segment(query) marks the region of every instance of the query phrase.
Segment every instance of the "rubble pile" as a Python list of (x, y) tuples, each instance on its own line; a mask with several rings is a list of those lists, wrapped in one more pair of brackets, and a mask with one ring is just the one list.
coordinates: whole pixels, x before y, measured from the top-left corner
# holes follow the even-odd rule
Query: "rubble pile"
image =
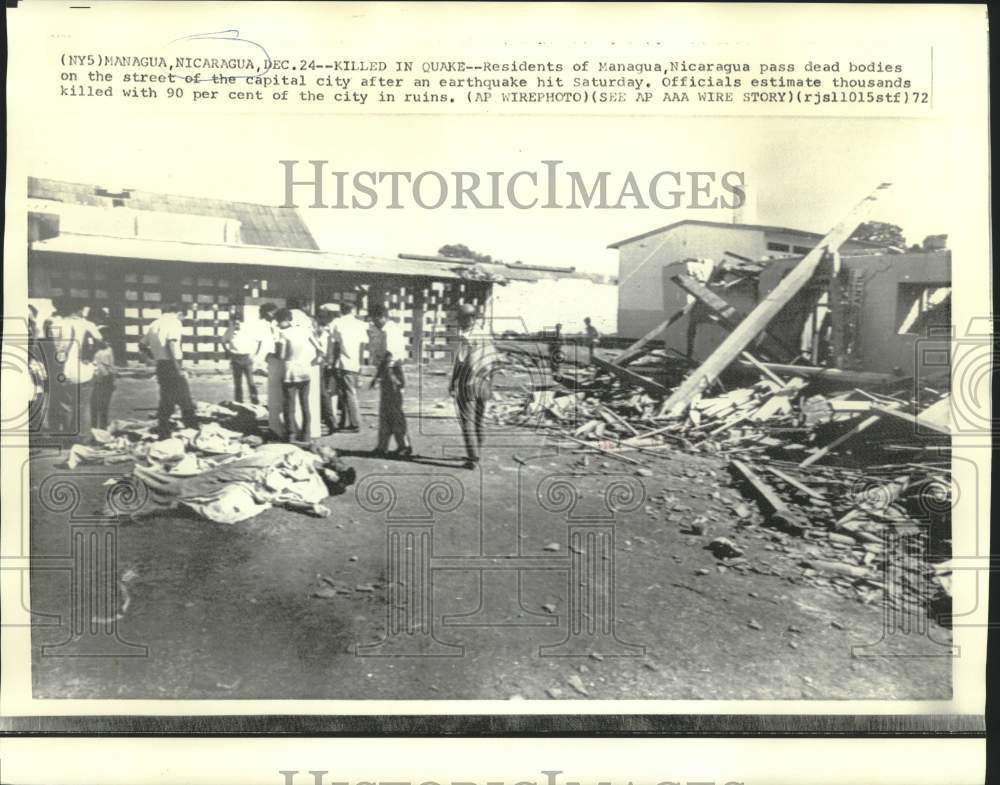
[(744, 499), (730, 508), (737, 526), (751, 526), (785, 564), (781, 569), (749, 562), (739, 545), (713, 531), (712, 522), (677, 514), (677, 499), (657, 500), (686, 533), (702, 537), (722, 568), (762, 572), (832, 590), (867, 604), (883, 602), (902, 611), (936, 607), (948, 591), (948, 574), (939, 563), (949, 557), (951, 493), (948, 395), (925, 387), (916, 398), (854, 388), (834, 392), (807, 379), (765, 374), (754, 384), (696, 397), (681, 416), (663, 412), (663, 399), (630, 382), (627, 376), (599, 369), (577, 369), (574, 385), (557, 385), (527, 394), (496, 395), (490, 412), (498, 422), (528, 424), (548, 434), (550, 440), (565, 448), (630, 464), (637, 475), (655, 476), (658, 461), (683, 455), (719, 458), (727, 463), (730, 484)]

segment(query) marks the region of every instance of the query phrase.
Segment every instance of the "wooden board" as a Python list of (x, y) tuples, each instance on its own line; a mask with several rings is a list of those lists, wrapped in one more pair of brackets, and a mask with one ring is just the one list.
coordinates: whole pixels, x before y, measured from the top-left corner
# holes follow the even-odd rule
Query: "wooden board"
[(664, 386), (647, 377), (642, 376), (629, 369), (621, 367), (607, 361), (603, 360), (595, 355), (593, 358), (593, 362), (597, 367), (614, 375), (625, 382), (638, 386), (655, 395), (666, 395), (668, 391)]
[(681, 310), (676, 312), (655, 327), (617, 355), (612, 362), (617, 365), (622, 365), (640, 354), (648, 343), (655, 339), (677, 321), (687, 315), (693, 310), (694, 301), (684, 306)]

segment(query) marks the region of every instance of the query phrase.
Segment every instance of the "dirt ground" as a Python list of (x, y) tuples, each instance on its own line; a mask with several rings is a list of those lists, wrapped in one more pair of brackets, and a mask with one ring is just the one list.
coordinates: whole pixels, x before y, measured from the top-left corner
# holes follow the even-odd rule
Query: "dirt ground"
[[(324, 520), (275, 508), (237, 525), (217, 524), (176, 512), (117, 522), (116, 569), (122, 577), (117, 640), (146, 647), (145, 656), (62, 657), (73, 614), (66, 570), (43, 569), (45, 558), (69, 553), (69, 526), (89, 516), (100, 522), (109, 480), (127, 474), (130, 465), (60, 468), (58, 454), (37, 449), (30, 464), (31, 502), (31, 607), (39, 622), (33, 632), (34, 689), (36, 697), (89, 698), (634, 699), (941, 699), (951, 697), (951, 660), (941, 655), (950, 634), (931, 623), (927, 634), (893, 634), (863, 657), (855, 648), (883, 639), (883, 610), (802, 582), (797, 564), (806, 546), (767, 529), (751, 501), (749, 518), (722, 459), (671, 451), (660, 457), (640, 456), (643, 467), (598, 455), (554, 449), (530, 425), (497, 429), (479, 470), (464, 470), (458, 425), (443, 402), (447, 377), (434, 368), (410, 385), (409, 400), (422, 399), (433, 417), (409, 419), (417, 456), (412, 462), (374, 458), (376, 391), (360, 391), (365, 424), (359, 433), (326, 437), (358, 472), (357, 484), (326, 502), (333, 514)], [(492, 556), (552, 559), (583, 553), (568, 540), (568, 524), (614, 526), (614, 597), (603, 620), (615, 630), (575, 655), (543, 648), (569, 639), (573, 585), (567, 570), (524, 567), (518, 570), (435, 569), (428, 592), (434, 637), (443, 656), (435, 656), (427, 635), (419, 655), (388, 647), (356, 649), (384, 640), (394, 596), (387, 586), (387, 527), (391, 524), (432, 526), (434, 558)], [(157, 398), (153, 379), (121, 379), (112, 406), (112, 417), (149, 417)], [(46, 511), (37, 500), (41, 485), (59, 474), (80, 494), (71, 511)], [(230, 379), (220, 372), (191, 380), (195, 399), (219, 401), (231, 398)], [(721, 535), (744, 549), (749, 569), (726, 568), (704, 546)], [(610, 487), (626, 488), (626, 509), (607, 520)], [(700, 536), (685, 533), (685, 525), (703, 515), (706, 529)]]

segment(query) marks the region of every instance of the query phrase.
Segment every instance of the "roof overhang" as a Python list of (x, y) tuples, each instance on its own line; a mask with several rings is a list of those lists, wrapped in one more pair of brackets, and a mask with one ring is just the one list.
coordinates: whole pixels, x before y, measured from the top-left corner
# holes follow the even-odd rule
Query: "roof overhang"
[(56, 237), (29, 244), (29, 251), (63, 256), (82, 256), (106, 259), (178, 262), (184, 263), (268, 267), (315, 271), (389, 275), (441, 279), (462, 279), (461, 275), (438, 263), (406, 260), (392, 258), (246, 245), (196, 243), (64, 233)]

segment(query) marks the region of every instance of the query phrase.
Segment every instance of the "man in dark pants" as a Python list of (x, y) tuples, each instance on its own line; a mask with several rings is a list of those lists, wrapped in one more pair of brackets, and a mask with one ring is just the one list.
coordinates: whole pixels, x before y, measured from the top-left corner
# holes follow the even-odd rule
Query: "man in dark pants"
[(553, 335), (548, 347), (550, 368), (553, 377), (556, 377), (560, 372), (563, 356), (562, 324), (558, 322), (555, 326)]
[(492, 374), (496, 359), (496, 353), (491, 338), (484, 329), (476, 329), (476, 310), (472, 305), (464, 304), (459, 307), (458, 316), (459, 334), (449, 392), (455, 398), (458, 417), (467, 453), (465, 468), (474, 469), (478, 464), (484, 443), (484, 421), (487, 404), (492, 395)]
[(197, 427), (197, 420), (185, 370), (183, 366), (182, 333), (182, 317), (186, 309), (181, 303), (166, 303), (161, 307), (162, 315), (151, 323), (140, 342), (140, 346), (156, 363), (156, 376), (159, 387), (159, 403), (157, 411), (158, 433), (162, 439), (168, 437), (172, 431), (170, 421), (176, 407), (180, 407), (185, 427)]
[(401, 325), (389, 319), (389, 314), (383, 306), (376, 304), (370, 308), (370, 317), (374, 329), (372, 333), (375, 350), (376, 371), (370, 386), (380, 384), (379, 429), (378, 442), (373, 454), (381, 456), (387, 454), (390, 438), (395, 438), (397, 447), (393, 454), (404, 459), (413, 455), (413, 448), (408, 433), (404, 407), (403, 391), (405, 387), (405, 376), (402, 365), (407, 355), (405, 339)]

